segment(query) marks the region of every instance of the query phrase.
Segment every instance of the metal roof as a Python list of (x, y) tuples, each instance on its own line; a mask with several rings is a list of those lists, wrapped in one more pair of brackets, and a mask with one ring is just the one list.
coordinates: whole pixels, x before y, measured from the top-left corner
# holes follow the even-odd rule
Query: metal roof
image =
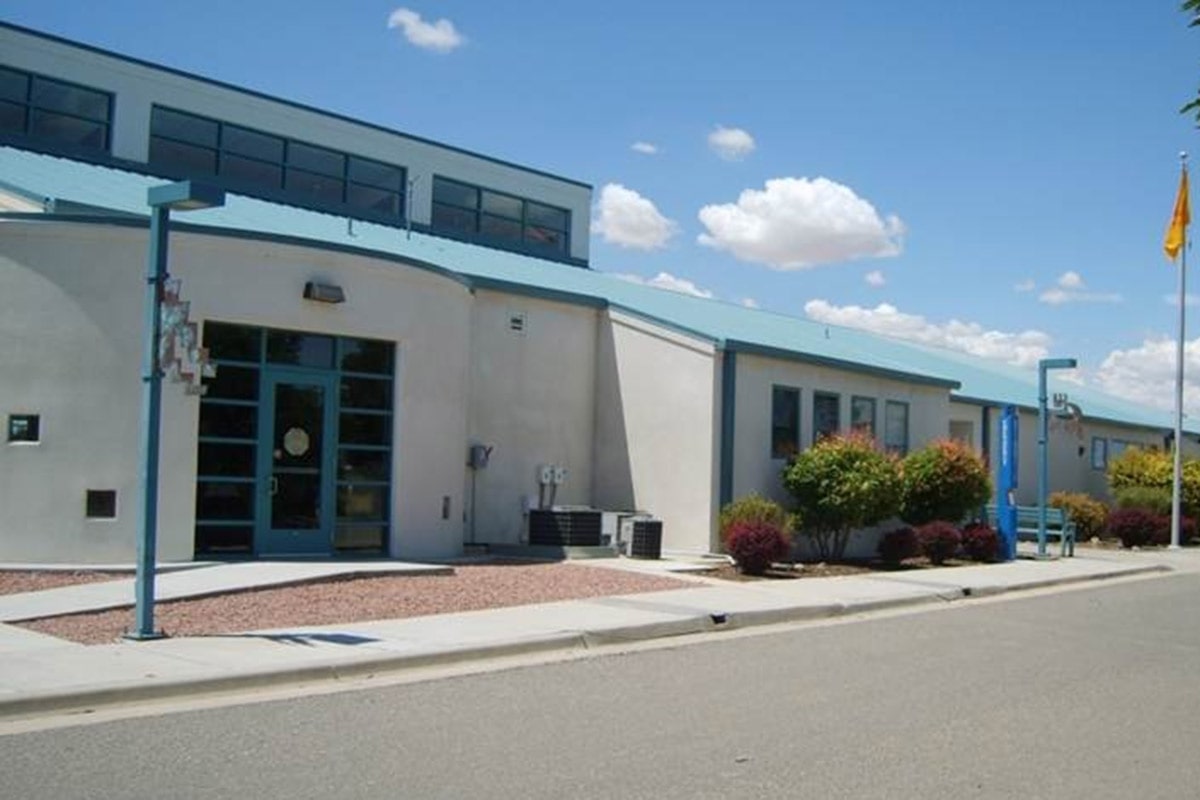
[[(224, 207), (184, 213), (173, 218), (176, 225), (223, 234), (265, 237), (383, 257), (441, 273), (477, 288), (516, 292), (620, 309), (732, 350), (793, 359), (906, 381), (946, 386), (954, 398), (969, 402), (1036, 407), (1036, 371), (1009, 366), (954, 351), (933, 348), (890, 337), (640, 285), (608, 274), (417, 232), (230, 194)], [(24, 197), (43, 198), (49, 208), (79, 210), (91, 207), (146, 218), (146, 189), (165, 182), (160, 178), (0, 146), (0, 185)], [(1139, 406), (1051, 375), (1050, 392), (1067, 392), (1086, 417), (1165, 430), (1173, 427), (1171, 414)]]

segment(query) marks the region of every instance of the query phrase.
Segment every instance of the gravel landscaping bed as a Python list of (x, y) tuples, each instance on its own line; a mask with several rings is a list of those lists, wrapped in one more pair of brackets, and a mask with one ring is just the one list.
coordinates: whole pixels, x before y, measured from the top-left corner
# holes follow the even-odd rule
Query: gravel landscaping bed
[[(313, 626), (421, 616), (565, 600), (696, 587), (694, 583), (667, 577), (568, 563), (457, 565), (452, 576), (387, 576), (328, 581), (156, 604), (156, 624), (171, 636), (202, 636), (295, 626)], [(111, 643), (133, 625), (131, 608), (48, 618), (19, 623), (23, 628), (85, 644)]]
[(131, 577), (133, 573), (119, 572), (70, 571), (32, 571), (0, 570), (0, 595), (32, 592), (78, 584), (117, 580)]

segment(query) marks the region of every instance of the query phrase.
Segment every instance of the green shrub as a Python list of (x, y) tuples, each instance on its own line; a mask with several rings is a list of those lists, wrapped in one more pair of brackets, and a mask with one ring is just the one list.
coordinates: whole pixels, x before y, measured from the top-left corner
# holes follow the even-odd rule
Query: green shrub
[(827, 437), (796, 456), (783, 471), (783, 485), (795, 499), (802, 523), (800, 532), (811, 539), (819, 556), (826, 560), (841, 560), (852, 529), (873, 525), (895, 515), (899, 510), (901, 487), (897, 464), (894, 458), (878, 450), (867, 436), (853, 435)]
[(901, 517), (911, 525), (920, 525), (936, 520), (962, 521), (966, 516), (986, 503), (992, 492), (990, 475), (982, 459), (962, 443), (951, 440), (939, 440), (907, 456), (901, 464), (902, 494)]
[(1102, 502), (1084, 493), (1054, 492), (1048, 498), (1048, 506), (1064, 509), (1075, 524), (1077, 538), (1081, 540), (1104, 536), (1108, 512), (1108, 507)]
[[(1119, 456), (1110, 460), (1107, 472), (1109, 487), (1120, 508), (1162, 508), (1161, 496), (1166, 496), (1168, 514), (1173, 480), (1173, 453), (1164, 450), (1129, 447)], [(1200, 514), (1200, 460), (1187, 460), (1182, 464), (1181, 487), (1181, 503), (1185, 513), (1195, 516)], [(1158, 489), (1162, 495), (1127, 495), (1127, 489)]]
[(1146, 486), (1127, 486), (1114, 490), (1114, 496), (1115, 504), (1118, 509), (1144, 509), (1158, 515), (1170, 515), (1172, 505), (1172, 491), (1170, 487)]
[(1107, 477), (1110, 488), (1115, 494), (1117, 490), (1132, 487), (1157, 487), (1170, 489), (1172, 481), (1173, 467), (1172, 455), (1162, 450), (1128, 447), (1117, 457), (1110, 459), (1107, 470)]
[(797, 526), (797, 515), (788, 512), (778, 503), (755, 493), (751, 493), (737, 499), (723, 507), (720, 512), (719, 523), (720, 541), (727, 550), (729, 533), (735, 524), (744, 522), (765, 523), (777, 526), (790, 539)]

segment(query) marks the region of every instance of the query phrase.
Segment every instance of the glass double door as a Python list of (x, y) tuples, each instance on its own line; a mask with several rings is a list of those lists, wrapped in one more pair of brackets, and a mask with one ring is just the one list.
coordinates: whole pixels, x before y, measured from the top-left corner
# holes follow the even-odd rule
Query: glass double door
[(336, 375), (269, 367), (262, 374), (259, 426), (257, 505), (259, 509), (255, 531), (255, 551), (258, 556), (331, 555), (335, 515)]

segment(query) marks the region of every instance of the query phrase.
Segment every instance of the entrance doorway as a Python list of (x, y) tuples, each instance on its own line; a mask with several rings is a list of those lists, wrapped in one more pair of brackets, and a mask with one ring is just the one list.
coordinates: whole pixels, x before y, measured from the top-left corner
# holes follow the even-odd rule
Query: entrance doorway
[(394, 346), (388, 342), (207, 322), (203, 337), (217, 370), (216, 377), (205, 379), (206, 393), (201, 399), (198, 447), (195, 549), (196, 556), (319, 556), (387, 553), (390, 536)]
[(257, 515), (258, 529), (254, 535), (257, 555), (329, 555), (331, 548), (333, 482), (328, 479), (333, 467), (329, 433), (334, 430), (333, 409), (333, 376), (267, 368), (263, 375), (260, 425), (263, 435), (258, 451), (258, 494), (263, 512)]

